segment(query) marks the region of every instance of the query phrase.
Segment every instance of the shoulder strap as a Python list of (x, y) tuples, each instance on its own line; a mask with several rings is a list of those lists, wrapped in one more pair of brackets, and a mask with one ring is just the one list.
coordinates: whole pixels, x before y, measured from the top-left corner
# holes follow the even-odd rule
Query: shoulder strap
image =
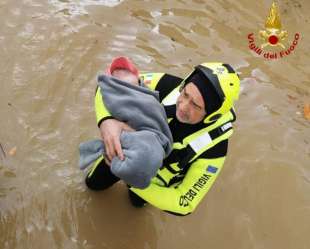
[(217, 127), (208, 132), (207, 131), (202, 134), (191, 141), (188, 144), (185, 149), (185, 156), (180, 159), (178, 166), (180, 169), (184, 169), (189, 162), (198, 157), (205, 152), (214, 145), (223, 140), (221, 139), (217, 139), (225, 135), (228, 138), (232, 133), (232, 122), (236, 120), (236, 116), (233, 110), (231, 110), (231, 111), (233, 118), (220, 126)]
[(187, 145), (185, 155), (179, 162), (178, 167), (180, 168), (184, 168), (194, 157), (198, 157), (207, 150), (201, 150), (204, 148), (208, 147), (208, 145), (212, 144), (214, 140), (218, 138), (232, 129), (232, 124), (233, 123), (229, 122), (220, 127), (216, 128), (209, 132), (206, 132), (192, 141)]

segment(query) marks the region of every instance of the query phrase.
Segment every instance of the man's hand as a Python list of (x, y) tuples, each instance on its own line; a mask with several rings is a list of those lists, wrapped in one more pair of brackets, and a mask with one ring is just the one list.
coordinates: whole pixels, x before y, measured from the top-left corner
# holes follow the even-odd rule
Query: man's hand
[(124, 157), (120, 141), (120, 136), (122, 131), (136, 131), (133, 129), (125, 123), (117, 120), (115, 119), (105, 119), (100, 125), (100, 133), (104, 143), (107, 157), (105, 161), (109, 166), (112, 159), (116, 156), (118, 156), (120, 160), (124, 160)]

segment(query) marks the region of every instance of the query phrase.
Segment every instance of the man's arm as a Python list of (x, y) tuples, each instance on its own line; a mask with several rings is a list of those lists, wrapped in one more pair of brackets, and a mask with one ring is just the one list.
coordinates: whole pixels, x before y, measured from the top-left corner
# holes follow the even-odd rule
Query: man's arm
[(167, 187), (156, 185), (158, 184), (153, 183), (147, 188), (142, 190), (135, 188), (129, 188), (146, 201), (158, 208), (165, 211), (171, 212), (175, 214), (187, 215), (194, 211), (195, 209), (205, 196), (207, 192), (208, 192), (218, 176), (223, 166), (225, 159), (225, 157), (214, 159), (204, 159), (206, 158), (199, 159), (192, 163), (185, 177), (180, 185)]

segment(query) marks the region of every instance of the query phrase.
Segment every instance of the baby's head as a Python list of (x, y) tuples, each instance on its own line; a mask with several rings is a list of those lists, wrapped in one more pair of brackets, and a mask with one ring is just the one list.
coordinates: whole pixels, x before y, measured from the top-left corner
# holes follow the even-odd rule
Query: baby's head
[(132, 84), (139, 85), (139, 79), (135, 74), (130, 71), (126, 69), (115, 69), (112, 73), (111, 75), (116, 78), (120, 80), (125, 81)]
[(128, 58), (124, 57), (118, 57), (113, 60), (109, 69), (109, 73), (114, 77), (120, 80), (125, 81), (132, 84), (139, 85), (139, 74), (137, 69), (135, 66)]

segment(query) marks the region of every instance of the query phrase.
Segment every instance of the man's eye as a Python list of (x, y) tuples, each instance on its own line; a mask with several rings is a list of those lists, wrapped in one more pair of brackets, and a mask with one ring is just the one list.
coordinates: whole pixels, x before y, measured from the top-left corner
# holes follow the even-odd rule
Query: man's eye
[(199, 106), (195, 104), (194, 105), (197, 110), (201, 110), (202, 108)]

